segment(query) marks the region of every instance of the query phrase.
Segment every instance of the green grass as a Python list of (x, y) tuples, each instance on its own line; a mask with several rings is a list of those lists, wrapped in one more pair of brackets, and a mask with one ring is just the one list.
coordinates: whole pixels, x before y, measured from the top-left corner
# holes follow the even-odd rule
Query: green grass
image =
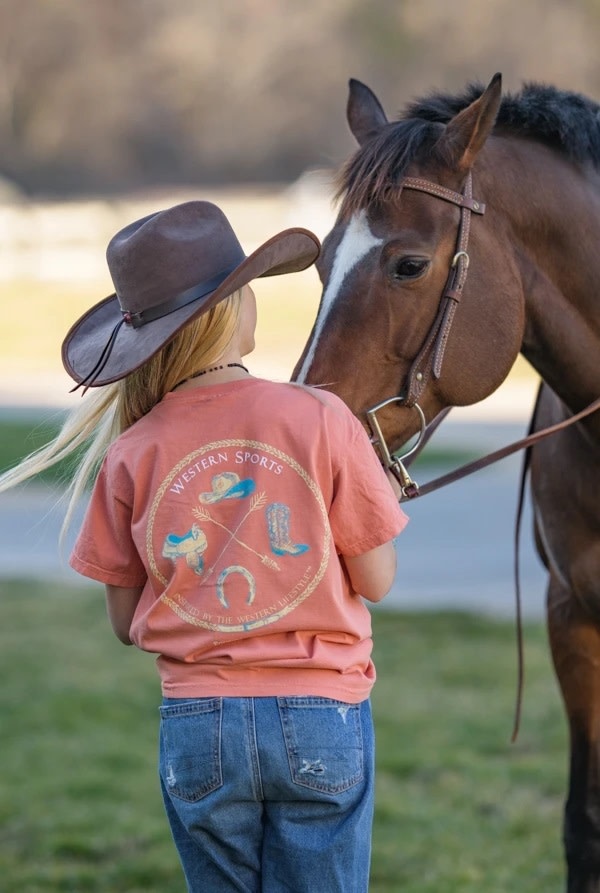
[[(56, 436), (60, 429), (64, 416), (63, 412), (54, 410), (50, 414), (46, 414), (37, 421), (5, 420), (0, 421), (0, 473), (17, 465), (20, 460), (35, 450), (43, 446)], [(81, 452), (82, 448), (78, 448), (73, 454), (37, 475), (38, 480), (51, 484), (66, 484)]]
[(514, 711), (516, 663), (513, 625), (456, 613), (411, 615), (383, 612), (375, 616), (375, 659), (379, 670), (374, 699), (378, 746), (377, 802), (371, 891), (375, 893), (439, 893), (445, 891), (501, 893), (562, 891), (563, 865), (560, 839), (566, 768), (566, 731), (542, 624), (526, 626), (526, 686), (522, 727), (515, 745), (510, 743)]
[[(60, 427), (60, 416), (55, 414), (52, 418), (45, 417), (38, 422), (32, 421), (9, 420), (0, 422), (0, 473), (18, 464), (19, 460), (35, 450), (43, 446), (56, 436)], [(42, 473), (39, 478), (48, 482), (58, 482), (64, 479), (70, 466), (70, 462), (62, 462)]]
[[(565, 726), (541, 624), (526, 625), (527, 675), (522, 729), (517, 744), (510, 744), (515, 688), (515, 653), (513, 624), (458, 614), (402, 614), (378, 608), (374, 611), (375, 655), (379, 677), (372, 697), (378, 738), (376, 806), (371, 893), (515, 893), (559, 893), (564, 885), (560, 830), (566, 766)], [(0, 689), (3, 794), (0, 800), (0, 887), (21, 893), (183, 893), (184, 887), (158, 792), (155, 763), (159, 688), (152, 657), (121, 646), (109, 632), (99, 586), (76, 589), (22, 582), (1, 583), (0, 667), (3, 683)]]
[[(24, 457), (50, 440), (58, 433), (63, 415), (55, 411), (50, 415), (46, 415), (38, 421), (0, 420), (0, 473), (16, 465)], [(464, 449), (438, 447), (434, 444), (429, 444), (426, 450), (418, 457), (418, 470), (442, 466), (457, 466), (478, 456), (480, 452)], [(70, 469), (76, 460), (76, 456), (59, 463), (39, 475), (39, 479), (51, 483), (61, 483), (68, 479)]]

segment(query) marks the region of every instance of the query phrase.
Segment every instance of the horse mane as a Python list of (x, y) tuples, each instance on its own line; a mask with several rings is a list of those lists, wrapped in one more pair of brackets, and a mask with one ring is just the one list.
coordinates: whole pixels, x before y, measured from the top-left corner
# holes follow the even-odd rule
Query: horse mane
[[(426, 154), (434, 161), (444, 162), (435, 149), (444, 125), (481, 95), (486, 86), (476, 81), (467, 85), (462, 92), (455, 94), (436, 91), (407, 105), (398, 119), (385, 125), (374, 138), (365, 143), (343, 167), (338, 178), (337, 197), (344, 197), (343, 210), (350, 213), (368, 204), (383, 201), (390, 185), (402, 177), (413, 160)], [(600, 105), (582, 94), (561, 90), (553, 86), (536, 83), (525, 83), (519, 93), (503, 95), (494, 130), (496, 134), (528, 138), (544, 144), (577, 163), (589, 163), (600, 168)]]

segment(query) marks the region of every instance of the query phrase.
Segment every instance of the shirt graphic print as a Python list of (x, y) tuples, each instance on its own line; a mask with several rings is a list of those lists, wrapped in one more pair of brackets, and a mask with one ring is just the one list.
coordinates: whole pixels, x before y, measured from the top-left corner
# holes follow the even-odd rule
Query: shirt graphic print
[(148, 567), (164, 590), (160, 599), (186, 623), (219, 633), (241, 633), (270, 625), (298, 607), (315, 589), (325, 574), (330, 555), (331, 539), (326, 508), (318, 484), (292, 456), (268, 443), (243, 439), (228, 439), (208, 443), (182, 458), (165, 477), (154, 498), (149, 512), (146, 539)]

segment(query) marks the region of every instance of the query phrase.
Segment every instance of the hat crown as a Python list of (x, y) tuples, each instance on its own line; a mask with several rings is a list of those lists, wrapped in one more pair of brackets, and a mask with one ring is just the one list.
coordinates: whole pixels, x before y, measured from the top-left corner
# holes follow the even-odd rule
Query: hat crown
[(191, 201), (145, 217), (123, 228), (109, 241), (106, 256), (116, 292), (93, 306), (72, 325), (63, 342), (62, 357), (65, 368), (79, 386), (94, 387), (117, 381), (139, 368), (175, 336), (185, 325), (258, 277), (279, 275), (303, 270), (315, 261), (320, 247), (317, 236), (302, 228), (290, 228), (276, 234), (246, 256), (231, 226), (222, 211), (209, 201)]
[(245, 258), (245, 254), (227, 218), (215, 204), (203, 201), (190, 201), (135, 221), (118, 232), (109, 243), (106, 254), (108, 266), (121, 309), (135, 313), (154, 307), (202, 283), (209, 283), (217, 276), (224, 276), (235, 269)]

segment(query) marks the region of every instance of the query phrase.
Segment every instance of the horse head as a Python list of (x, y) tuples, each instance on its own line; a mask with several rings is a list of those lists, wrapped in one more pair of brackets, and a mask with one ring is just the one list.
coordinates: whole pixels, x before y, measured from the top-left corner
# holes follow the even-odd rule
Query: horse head
[[(457, 96), (438, 93), (412, 104), (397, 122), (388, 122), (380, 102), (365, 85), (351, 81), (347, 120), (360, 145), (340, 173), (338, 192), (342, 202), (334, 228), (324, 241), (319, 267), (324, 289), (315, 326), (294, 374), (297, 380), (333, 389), (370, 428), (384, 461), (403, 484), (402, 463), (390, 458), (425, 421), (430, 422), (448, 406), (471, 404), (484, 398), (502, 384), (520, 351), (543, 379), (529, 429), (537, 434), (553, 425), (553, 436), (537, 441), (528, 454), (536, 547), (548, 573), (547, 603), (549, 640), (569, 723), (570, 773), (564, 827), (568, 891), (600, 891), (600, 725), (597, 693), (600, 689), (600, 550), (599, 546), (600, 412), (595, 411), (600, 391), (598, 282), (600, 271), (600, 105), (588, 97), (541, 84), (526, 84), (519, 94), (502, 96), (498, 74), (485, 89), (474, 84)], [(411, 497), (409, 481), (402, 494)]]
[(360, 147), (339, 173), (338, 193), (341, 203), (335, 226), (325, 239), (317, 267), (324, 288), (314, 328), (292, 376), (297, 380), (336, 392), (364, 422), (369, 409), (387, 399), (401, 396), (381, 410), (380, 425), (391, 450), (397, 450), (420, 428), (415, 403), (428, 423), (446, 407), (477, 403), (495, 390), (508, 374), (520, 349), (525, 322), (522, 286), (509, 231), (495, 210), (502, 199), (491, 175), (496, 156), (507, 148), (499, 145), (490, 153), (491, 135), (501, 99), (501, 76), (497, 76), (447, 122), (412, 115), (410, 107), (400, 120), (389, 123), (380, 102), (367, 85), (351, 80), (346, 119)]

